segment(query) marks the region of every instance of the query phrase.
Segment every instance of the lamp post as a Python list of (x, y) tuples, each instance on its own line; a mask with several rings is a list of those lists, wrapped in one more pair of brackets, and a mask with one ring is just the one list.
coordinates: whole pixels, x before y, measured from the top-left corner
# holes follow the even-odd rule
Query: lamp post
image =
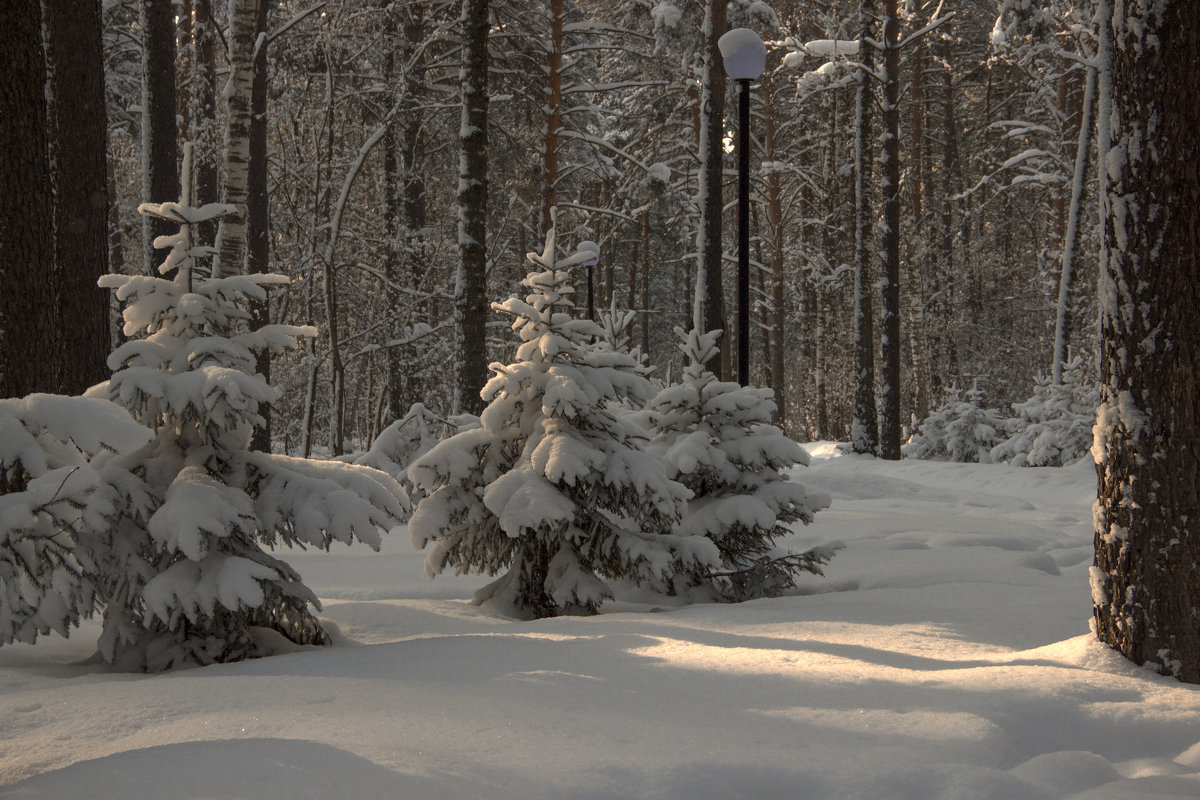
[(577, 244), (577, 250), (581, 257), (585, 257), (584, 254), (591, 254), (582, 262), (587, 268), (587, 319), (595, 320), (594, 284), (594, 268), (599, 259), (600, 249), (598, 244), (588, 239)]
[(726, 32), (717, 43), (723, 58), (726, 74), (739, 83), (739, 128), (737, 142), (738, 164), (738, 199), (737, 348), (737, 372), (739, 385), (749, 385), (749, 168), (750, 142), (749, 130), (750, 112), (750, 83), (761, 75), (765, 66), (766, 52), (765, 46), (758, 34), (747, 28), (738, 28)]

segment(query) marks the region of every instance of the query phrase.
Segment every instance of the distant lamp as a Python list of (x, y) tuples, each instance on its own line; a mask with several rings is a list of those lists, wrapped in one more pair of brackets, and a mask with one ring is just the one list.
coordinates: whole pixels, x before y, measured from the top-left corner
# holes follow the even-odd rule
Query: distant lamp
[(718, 46), (723, 57), (726, 74), (739, 83), (739, 129), (737, 146), (738, 160), (738, 202), (737, 345), (737, 374), (739, 385), (749, 385), (749, 227), (750, 82), (761, 76), (766, 64), (766, 48), (758, 34), (747, 28), (738, 28), (729, 31), (719, 39)]

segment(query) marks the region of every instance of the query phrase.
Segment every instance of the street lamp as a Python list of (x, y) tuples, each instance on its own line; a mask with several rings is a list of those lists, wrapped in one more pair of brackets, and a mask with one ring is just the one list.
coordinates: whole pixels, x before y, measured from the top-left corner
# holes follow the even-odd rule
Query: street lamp
[(759, 35), (749, 28), (738, 28), (726, 32), (717, 43), (723, 58), (726, 74), (739, 83), (739, 129), (737, 142), (738, 162), (738, 262), (737, 285), (738, 316), (737, 325), (737, 360), (738, 382), (743, 386), (749, 385), (749, 166), (750, 144), (749, 132), (750, 110), (750, 83), (761, 75), (765, 67), (766, 49)]
[[(580, 262), (587, 266), (587, 318), (595, 320), (594, 289), (594, 268), (599, 259), (600, 249), (598, 244), (588, 239), (577, 244), (577, 253), (586, 259)], [(585, 256), (590, 253), (590, 257)]]

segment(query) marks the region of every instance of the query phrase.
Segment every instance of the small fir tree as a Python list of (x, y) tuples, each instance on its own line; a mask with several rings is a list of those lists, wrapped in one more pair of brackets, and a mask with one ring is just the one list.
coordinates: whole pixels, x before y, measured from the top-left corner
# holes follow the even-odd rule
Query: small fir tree
[(960, 397), (957, 387), (951, 386), (947, 401), (925, 419), (903, 448), (903, 455), (908, 458), (929, 459), (943, 458), (949, 461), (991, 463), (990, 451), (998, 444), (1006, 429), (1007, 422), (996, 409), (981, 407), (982, 392), (974, 387)]
[(90, 392), (122, 405), (153, 433), (152, 441), (133, 453), (97, 460), (115, 476), (116, 520), (109, 530), (98, 592), (106, 609), (100, 647), (103, 658), (129, 667), (156, 670), (178, 664), (237, 660), (266, 653), (265, 627), (301, 644), (329, 642), (312, 610), (320, 605), (292, 567), (265, 552), (276, 545), (329, 547), (333, 541), (360, 540), (377, 550), (380, 533), (400, 524), (408, 504), (403, 489), (383, 472), (345, 463), (313, 461), (249, 450), (251, 431), (262, 422), (258, 404), (272, 401), (277, 394), (255, 370), (256, 352), (295, 346), (297, 338), (316, 334), (313, 328), (274, 324), (249, 331), (249, 300), (264, 301), (267, 287), (289, 281), (278, 274), (233, 275), (214, 279), (197, 274), (195, 262), (216, 252), (191, 241), (191, 226), (229, 212), (228, 206), (212, 205), (194, 209), (182, 204), (141, 205), (141, 213), (179, 223), (180, 233), (157, 238), (155, 246), (172, 248), (159, 270), (174, 277), (107, 275), (99, 281), (124, 303), (124, 333), (132, 339), (116, 349), (108, 361), (115, 375)]
[(1082, 359), (1075, 358), (1063, 366), (1063, 382), (1057, 385), (1044, 376), (1037, 378), (1033, 397), (1026, 401), (1012, 405), (1018, 416), (1008, 422), (1012, 435), (991, 450), (992, 461), (1008, 461), (1017, 466), (1060, 466), (1072, 463), (1089, 454), (1093, 441), (1093, 431), (1099, 399), (1098, 387), (1088, 384), (1086, 367)]
[(486, 404), (479, 428), (461, 432), (436, 446), (409, 469), (414, 484), (429, 493), (414, 511), (410, 527), (415, 547), (431, 546), (425, 566), (431, 577), (452, 566), (457, 572), (504, 573), (474, 598), (519, 616), (542, 617), (565, 613), (595, 613), (603, 600), (613, 595), (604, 578), (620, 578), (640, 582), (668, 581), (677, 571), (706, 571), (720, 566), (719, 556), (708, 538), (669, 534), (683, 510), (687, 489), (668, 479), (658, 461), (641, 450), (638, 430), (619, 406), (625, 400), (643, 401), (651, 388), (634, 358), (604, 342), (602, 329), (592, 321), (573, 318), (568, 268), (595, 256), (587, 251), (555, 263), (553, 231), (549, 233), (543, 254), (528, 254), (535, 269), (526, 277), (527, 299), (511, 298), (492, 307), (514, 318), (513, 327), (522, 340), (514, 364), (492, 364), (493, 376), (481, 393)]
[(645, 418), (652, 437), (648, 451), (665, 464), (669, 476), (685, 485), (694, 494), (676, 531), (687, 536), (701, 535), (711, 539), (722, 556), (719, 569), (689, 573), (687, 582), (705, 587), (715, 598), (732, 601), (778, 595), (794, 587), (797, 577), (804, 573), (823, 574), (821, 568), (832, 556), (838, 545), (818, 547), (799, 553), (777, 551), (776, 541), (792, 532), (788, 525), (811, 522), (816, 511), (828, 507), (831, 499), (823, 493), (810, 492), (784, 475), (789, 468), (810, 463), (807, 451), (770, 423), (774, 408), (772, 390), (723, 382), (704, 366), (716, 355), (719, 331), (707, 333), (677, 329), (685, 364), (680, 382), (662, 389), (646, 406)]

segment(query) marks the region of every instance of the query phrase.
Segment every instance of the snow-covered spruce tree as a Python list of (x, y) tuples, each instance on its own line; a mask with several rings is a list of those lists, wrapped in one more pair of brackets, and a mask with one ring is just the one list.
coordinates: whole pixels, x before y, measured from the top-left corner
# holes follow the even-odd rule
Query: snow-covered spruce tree
[(676, 328), (685, 360), (681, 381), (663, 389), (646, 405), (645, 420), (652, 439), (647, 451), (666, 464), (668, 475), (683, 484), (694, 494), (676, 531), (686, 536), (703, 535), (714, 541), (722, 559), (719, 569), (689, 573), (678, 590), (689, 584), (705, 586), (716, 599), (735, 601), (778, 595), (794, 587), (800, 573), (822, 574), (821, 568), (833, 556), (836, 546), (815, 547), (800, 553), (777, 551), (776, 540), (790, 533), (789, 523), (811, 523), (815, 512), (829, 506), (830, 498), (787, 479), (784, 473), (793, 466), (809, 464), (808, 452), (770, 423), (774, 409), (772, 390), (720, 381), (706, 366), (716, 353), (719, 331), (703, 333)]
[(172, 280), (146, 276), (105, 275), (99, 283), (124, 303), (124, 333), (133, 338), (111, 354), (112, 379), (89, 392), (123, 405), (154, 434), (150, 443), (132, 453), (93, 460), (103, 474), (124, 477), (112, 483), (118, 495), (115, 522), (109, 530), (96, 593), (106, 612), (99, 650), (105, 659), (131, 669), (157, 670), (180, 664), (232, 661), (269, 652), (270, 640), (260, 630), (270, 628), (296, 643), (326, 643), (329, 638), (310, 609), (320, 606), (291, 566), (264, 551), (277, 545), (329, 547), (332, 542), (359, 540), (378, 549), (380, 533), (400, 523), (408, 505), (403, 489), (383, 472), (355, 465), (308, 460), (248, 450), (252, 428), (261, 423), (258, 404), (273, 400), (276, 393), (254, 369), (256, 351), (294, 346), (298, 337), (314, 335), (312, 328), (273, 324), (248, 331), (249, 301), (265, 299), (266, 287), (289, 280), (277, 274), (233, 275), (212, 279), (193, 267), (198, 258), (213, 256), (214, 248), (192, 245), (191, 226), (228, 212), (228, 206), (211, 205), (196, 209), (168, 202), (141, 206), (140, 212), (180, 223), (180, 233), (158, 239), (155, 246), (172, 248), (159, 271), (176, 270)]
[(1099, 388), (1087, 383), (1087, 368), (1078, 356), (1063, 367), (1063, 381), (1057, 385), (1048, 377), (1037, 377), (1033, 397), (1026, 401), (1012, 405), (1018, 416), (1008, 422), (1013, 434), (991, 450), (992, 461), (1008, 461), (1017, 466), (1063, 466), (1088, 455), (1093, 442), (1093, 431), (1099, 399)]
[(998, 445), (1009, 422), (1002, 418), (996, 409), (981, 407), (982, 392), (975, 387), (967, 391), (960, 397), (958, 388), (951, 386), (947, 401), (924, 419), (903, 449), (903, 455), (908, 458), (929, 459), (943, 458), (955, 462), (972, 462), (989, 463), (991, 449)]
[(146, 444), (153, 435), (119, 407), (105, 400), (34, 393), (23, 398), (0, 399), (0, 645), (14, 642), (33, 643), (38, 636), (52, 632), (65, 636), (96, 609), (96, 556), (101, 532), (107, 528), (115, 512), (116, 492), (88, 462), (102, 452), (129, 452)]
[(534, 269), (525, 280), (528, 296), (493, 304), (494, 309), (510, 316), (522, 341), (513, 364), (492, 363), (493, 376), (483, 390), (484, 409), (480, 427), (451, 436), (414, 463), (409, 474), (416, 486), (430, 493), (416, 507), (409, 526), (416, 548), (430, 547), (425, 568), (432, 578), (449, 566), (460, 572), (504, 573), (475, 596), (475, 601), (521, 617), (543, 617), (566, 613), (594, 613), (612, 591), (603, 578), (618, 578), (641, 582), (665, 582), (680, 571), (709, 571), (720, 567), (719, 553), (706, 537), (673, 535), (669, 532), (681, 515), (688, 490), (668, 479), (658, 461), (641, 450), (637, 429), (618, 406), (623, 397), (644, 401), (651, 389), (632, 356), (602, 342), (603, 330), (592, 321), (573, 319), (569, 268), (594, 256), (588, 251), (555, 263), (553, 229), (542, 254), (528, 254)]

